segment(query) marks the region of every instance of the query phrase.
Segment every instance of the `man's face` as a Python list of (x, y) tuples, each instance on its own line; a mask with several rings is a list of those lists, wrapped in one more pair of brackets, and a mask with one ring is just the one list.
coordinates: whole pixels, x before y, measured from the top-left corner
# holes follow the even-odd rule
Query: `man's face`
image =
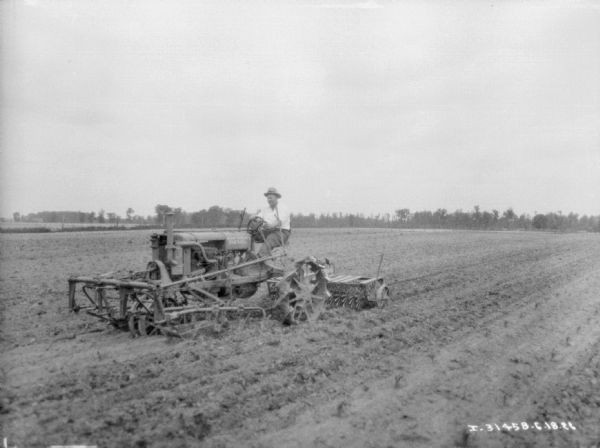
[(277, 205), (278, 201), (278, 197), (277, 196), (273, 194), (269, 194), (268, 196), (267, 194), (267, 200), (270, 207), (273, 208)]

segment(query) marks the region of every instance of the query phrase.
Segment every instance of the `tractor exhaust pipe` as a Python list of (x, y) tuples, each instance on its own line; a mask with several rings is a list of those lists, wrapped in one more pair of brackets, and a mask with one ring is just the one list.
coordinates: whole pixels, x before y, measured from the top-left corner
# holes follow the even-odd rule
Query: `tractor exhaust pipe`
[(172, 265), (174, 260), (175, 247), (174, 244), (174, 212), (167, 212), (165, 215), (166, 227), (167, 237), (166, 252), (167, 258), (166, 265)]

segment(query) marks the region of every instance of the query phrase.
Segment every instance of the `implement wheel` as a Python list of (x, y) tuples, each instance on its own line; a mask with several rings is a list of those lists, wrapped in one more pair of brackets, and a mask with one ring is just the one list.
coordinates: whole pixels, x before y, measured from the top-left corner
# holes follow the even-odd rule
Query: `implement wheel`
[(140, 336), (149, 336), (156, 335), (161, 333), (159, 328), (153, 324), (153, 316), (143, 313), (139, 314), (131, 314), (127, 321), (128, 328), (130, 333), (133, 338)]

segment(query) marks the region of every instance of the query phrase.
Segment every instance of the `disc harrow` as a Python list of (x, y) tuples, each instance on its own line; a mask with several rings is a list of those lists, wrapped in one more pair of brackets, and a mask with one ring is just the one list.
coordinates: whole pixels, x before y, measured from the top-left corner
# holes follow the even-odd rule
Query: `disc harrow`
[(327, 308), (344, 307), (356, 310), (360, 310), (377, 307), (384, 307), (389, 301), (389, 288), (385, 283), (383, 277), (369, 277), (345, 275), (336, 275), (329, 278), (327, 283), (327, 287), (331, 295), (326, 301)]

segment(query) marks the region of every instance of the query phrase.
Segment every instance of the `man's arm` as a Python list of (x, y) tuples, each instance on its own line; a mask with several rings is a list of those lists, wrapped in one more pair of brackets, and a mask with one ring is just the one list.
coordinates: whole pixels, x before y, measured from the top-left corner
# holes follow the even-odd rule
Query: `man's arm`
[(278, 227), (282, 229), (289, 230), (291, 229), (290, 222), (290, 214), (285, 206), (284, 206), (277, 210)]
[(259, 209), (256, 214), (255, 217), (260, 217), (263, 221), (263, 226), (262, 226), (264, 230), (270, 230), (278, 228), (278, 224), (272, 225), (274, 224), (269, 223), (269, 219), (270, 220), (268, 211), (265, 209)]

